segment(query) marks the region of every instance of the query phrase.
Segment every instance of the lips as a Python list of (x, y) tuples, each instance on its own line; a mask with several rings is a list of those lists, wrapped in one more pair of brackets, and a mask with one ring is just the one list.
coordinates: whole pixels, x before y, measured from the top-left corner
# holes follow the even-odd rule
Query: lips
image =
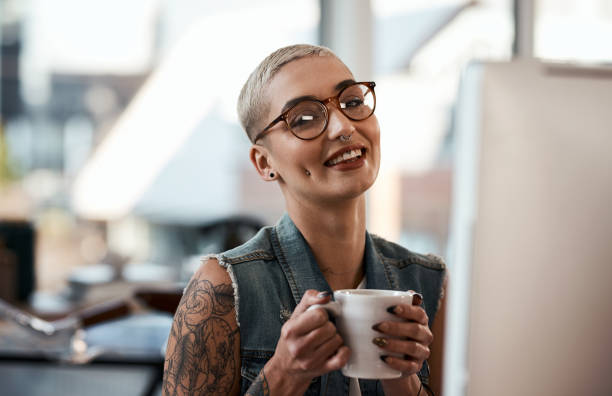
[(348, 163), (355, 162), (362, 158), (365, 154), (366, 150), (363, 146), (359, 145), (353, 145), (342, 148), (334, 153), (325, 161), (324, 165), (330, 167), (335, 165)]

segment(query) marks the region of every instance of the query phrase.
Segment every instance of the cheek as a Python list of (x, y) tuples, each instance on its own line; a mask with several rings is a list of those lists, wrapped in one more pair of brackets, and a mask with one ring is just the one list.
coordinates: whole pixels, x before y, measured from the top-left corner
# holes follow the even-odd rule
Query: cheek
[[(286, 175), (286, 176), (292, 173), (302, 172), (313, 164), (313, 160), (315, 154), (310, 151), (312, 151), (307, 145), (303, 144), (299, 146), (294, 142), (290, 142), (291, 144), (278, 145), (274, 150), (272, 154), (276, 160), (275, 165), (280, 173)], [(297, 143), (305, 143), (301, 141)]]
[(375, 167), (375, 174), (377, 177), (380, 166), (381, 157), (380, 136), (380, 128), (377, 120), (374, 120), (373, 127), (371, 131), (371, 137), (370, 135), (372, 149), (373, 153), (373, 163)]
[(377, 144), (379, 143), (380, 139), (380, 126), (376, 117), (374, 115), (373, 118), (373, 132), (374, 138)]
[(368, 128), (368, 136), (372, 146), (375, 155), (379, 160), (380, 154), (380, 127), (376, 118), (373, 117), (371, 128)]

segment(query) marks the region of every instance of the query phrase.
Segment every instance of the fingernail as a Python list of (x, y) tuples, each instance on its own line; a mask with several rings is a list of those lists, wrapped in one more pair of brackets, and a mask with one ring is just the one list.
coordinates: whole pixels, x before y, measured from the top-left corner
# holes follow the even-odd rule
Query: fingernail
[(388, 326), (386, 323), (380, 323), (375, 325), (374, 326), (373, 324), (372, 329), (379, 332), (383, 332), (387, 330)]
[(423, 300), (423, 296), (421, 294), (417, 293), (416, 292), (413, 296), (412, 305), (418, 306), (419, 304), (420, 306)]
[(319, 293), (317, 296), (317, 298), (324, 298), (329, 296), (332, 294), (328, 291), (326, 291)]
[(372, 340), (372, 341), (374, 344), (380, 347), (383, 347), (387, 345), (388, 344), (388, 340), (385, 338), (381, 337), (377, 337)]
[(386, 355), (381, 355), (380, 358), (384, 363), (387, 363), (385, 359), (389, 356)]
[(388, 308), (387, 307), (387, 312), (391, 313), (392, 314), (400, 314), (404, 311), (403, 310), (402, 306), (398, 305), (395, 305)]

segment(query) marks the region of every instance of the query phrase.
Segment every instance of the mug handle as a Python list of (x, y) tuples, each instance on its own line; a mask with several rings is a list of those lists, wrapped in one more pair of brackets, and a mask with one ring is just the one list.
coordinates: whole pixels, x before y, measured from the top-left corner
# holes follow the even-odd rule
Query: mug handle
[(308, 307), (306, 311), (309, 311), (313, 309), (321, 308), (325, 310), (331, 315), (335, 317), (340, 316), (341, 312), (341, 305), (339, 302), (335, 301), (331, 301), (325, 304), (315, 304)]

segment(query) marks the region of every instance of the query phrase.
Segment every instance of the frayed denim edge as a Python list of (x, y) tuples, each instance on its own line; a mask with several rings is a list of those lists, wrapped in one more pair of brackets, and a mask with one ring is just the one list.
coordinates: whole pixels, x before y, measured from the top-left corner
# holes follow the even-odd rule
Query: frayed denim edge
[(203, 263), (212, 258), (216, 259), (219, 265), (224, 268), (227, 272), (231, 280), (234, 293), (235, 309), (236, 322), (238, 327), (240, 327), (239, 316), (239, 299), (238, 286), (235, 274), (231, 265), (226, 262), (225, 257), (221, 254), (208, 254), (203, 257), (202, 260)]
[(441, 307), (443, 299), (445, 298), (445, 296), (448, 280), (448, 273), (446, 270), (445, 272), (441, 288), (440, 287), (440, 292), (436, 310), (437, 313)]

